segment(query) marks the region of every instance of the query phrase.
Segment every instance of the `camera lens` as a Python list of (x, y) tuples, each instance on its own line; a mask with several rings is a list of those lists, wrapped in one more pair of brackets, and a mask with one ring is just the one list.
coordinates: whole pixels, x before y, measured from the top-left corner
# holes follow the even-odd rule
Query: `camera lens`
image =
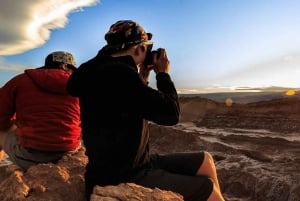
[(153, 57), (156, 52), (157, 54), (157, 51), (153, 50), (155, 51), (147, 51), (145, 59), (143, 63), (144, 65), (145, 66), (153, 64)]

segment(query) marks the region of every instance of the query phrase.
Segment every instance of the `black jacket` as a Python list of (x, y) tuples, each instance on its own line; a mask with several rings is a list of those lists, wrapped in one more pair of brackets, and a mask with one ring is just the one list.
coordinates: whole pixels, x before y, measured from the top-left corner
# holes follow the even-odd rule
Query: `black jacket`
[(177, 93), (169, 74), (165, 73), (159, 73), (156, 75), (157, 83), (157, 90), (147, 86), (139, 75), (138, 70), (132, 57), (128, 56), (120, 57), (103, 56), (97, 55), (96, 57), (81, 65), (71, 76), (68, 83), (67, 89), (71, 95), (79, 97), (81, 112), (83, 139), (89, 161), (86, 170), (86, 180), (94, 180), (92, 182), (100, 185), (115, 184), (128, 180), (148, 159), (148, 147), (149, 133), (147, 120), (154, 122), (161, 125), (174, 125), (178, 123), (180, 112)]

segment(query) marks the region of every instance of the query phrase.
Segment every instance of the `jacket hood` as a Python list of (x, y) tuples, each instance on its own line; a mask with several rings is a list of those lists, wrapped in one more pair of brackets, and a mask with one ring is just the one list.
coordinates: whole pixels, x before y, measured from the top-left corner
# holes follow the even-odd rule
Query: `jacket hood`
[(55, 93), (62, 94), (67, 94), (66, 87), (67, 82), (69, 77), (72, 73), (65, 71), (61, 69), (28, 69), (30, 70), (25, 70), (25, 74), (34, 82), (34, 84), (43, 90)]
[(125, 56), (113, 57), (109, 55), (102, 54), (100, 51), (95, 57), (86, 62), (82, 64), (74, 71), (72, 75), (68, 81), (67, 89), (69, 93), (73, 96), (77, 97), (81, 94), (88, 89), (90, 89), (91, 88), (87, 86), (89, 82), (91, 87), (93, 85), (91, 82), (92, 79), (96, 79), (99, 77), (98, 75), (100, 71), (108, 67), (111, 68), (111, 65), (117, 66), (121, 66), (125, 65), (129, 68), (130, 68), (136, 72), (138, 72), (138, 68), (136, 66), (134, 60), (131, 56)]

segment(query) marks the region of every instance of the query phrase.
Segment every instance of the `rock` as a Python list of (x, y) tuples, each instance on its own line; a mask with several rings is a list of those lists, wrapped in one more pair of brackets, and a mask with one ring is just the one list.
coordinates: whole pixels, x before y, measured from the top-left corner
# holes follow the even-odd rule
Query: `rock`
[[(82, 147), (77, 153), (69, 154), (63, 157), (57, 164), (50, 163), (37, 165), (30, 167), (25, 173), (15, 165), (11, 165), (1, 168), (0, 181), (0, 200), (3, 201), (84, 201), (84, 176), (85, 166), (87, 163), (87, 158), (84, 154), (86, 148)], [(147, 188), (130, 183), (126, 184), (125, 183), (117, 186), (95, 187), (91, 200), (94, 201), (116, 201), (120, 200), (153, 201), (157, 201), (161, 200), (166, 201), (183, 201), (182, 196), (173, 192), (161, 190), (157, 188), (153, 189)]]
[(91, 201), (130, 201), (183, 201), (183, 197), (180, 195), (176, 193), (169, 191), (164, 191), (157, 188), (153, 189), (147, 188), (131, 183), (123, 183), (116, 186), (107, 186), (103, 187), (97, 186), (95, 187), (92, 195), (91, 196)]
[(3, 201), (51, 201), (64, 201), (68, 200), (73, 201), (84, 201), (84, 179), (83, 175), (85, 170), (85, 166), (87, 162), (86, 156), (84, 154), (85, 150), (83, 146), (77, 153), (72, 153), (65, 156), (56, 164), (50, 163), (33, 166), (29, 168), (26, 172), (21, 171), (17, 166), (13, 165), (7, 166), (2, 173), (0, 177), (4, 178), (0, 183), (0, 200)]

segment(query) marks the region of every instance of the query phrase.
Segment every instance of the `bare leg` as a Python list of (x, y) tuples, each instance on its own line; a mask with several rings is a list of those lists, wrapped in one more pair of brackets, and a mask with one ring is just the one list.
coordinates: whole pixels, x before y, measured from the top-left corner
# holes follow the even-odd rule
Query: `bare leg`
[(197, 174), (198, 175), (205, 175), (211, 178), (213, 182), (214, 186), (213, 192), (209, 198), (209, 200), (213, 201), (224, 200), (223, 196), (222, 195), (219, 183), (217, 176), (217, 173), (213, 158), (211, 154), (205, 151), (204, 160), (200, 168), (198, 169)]

